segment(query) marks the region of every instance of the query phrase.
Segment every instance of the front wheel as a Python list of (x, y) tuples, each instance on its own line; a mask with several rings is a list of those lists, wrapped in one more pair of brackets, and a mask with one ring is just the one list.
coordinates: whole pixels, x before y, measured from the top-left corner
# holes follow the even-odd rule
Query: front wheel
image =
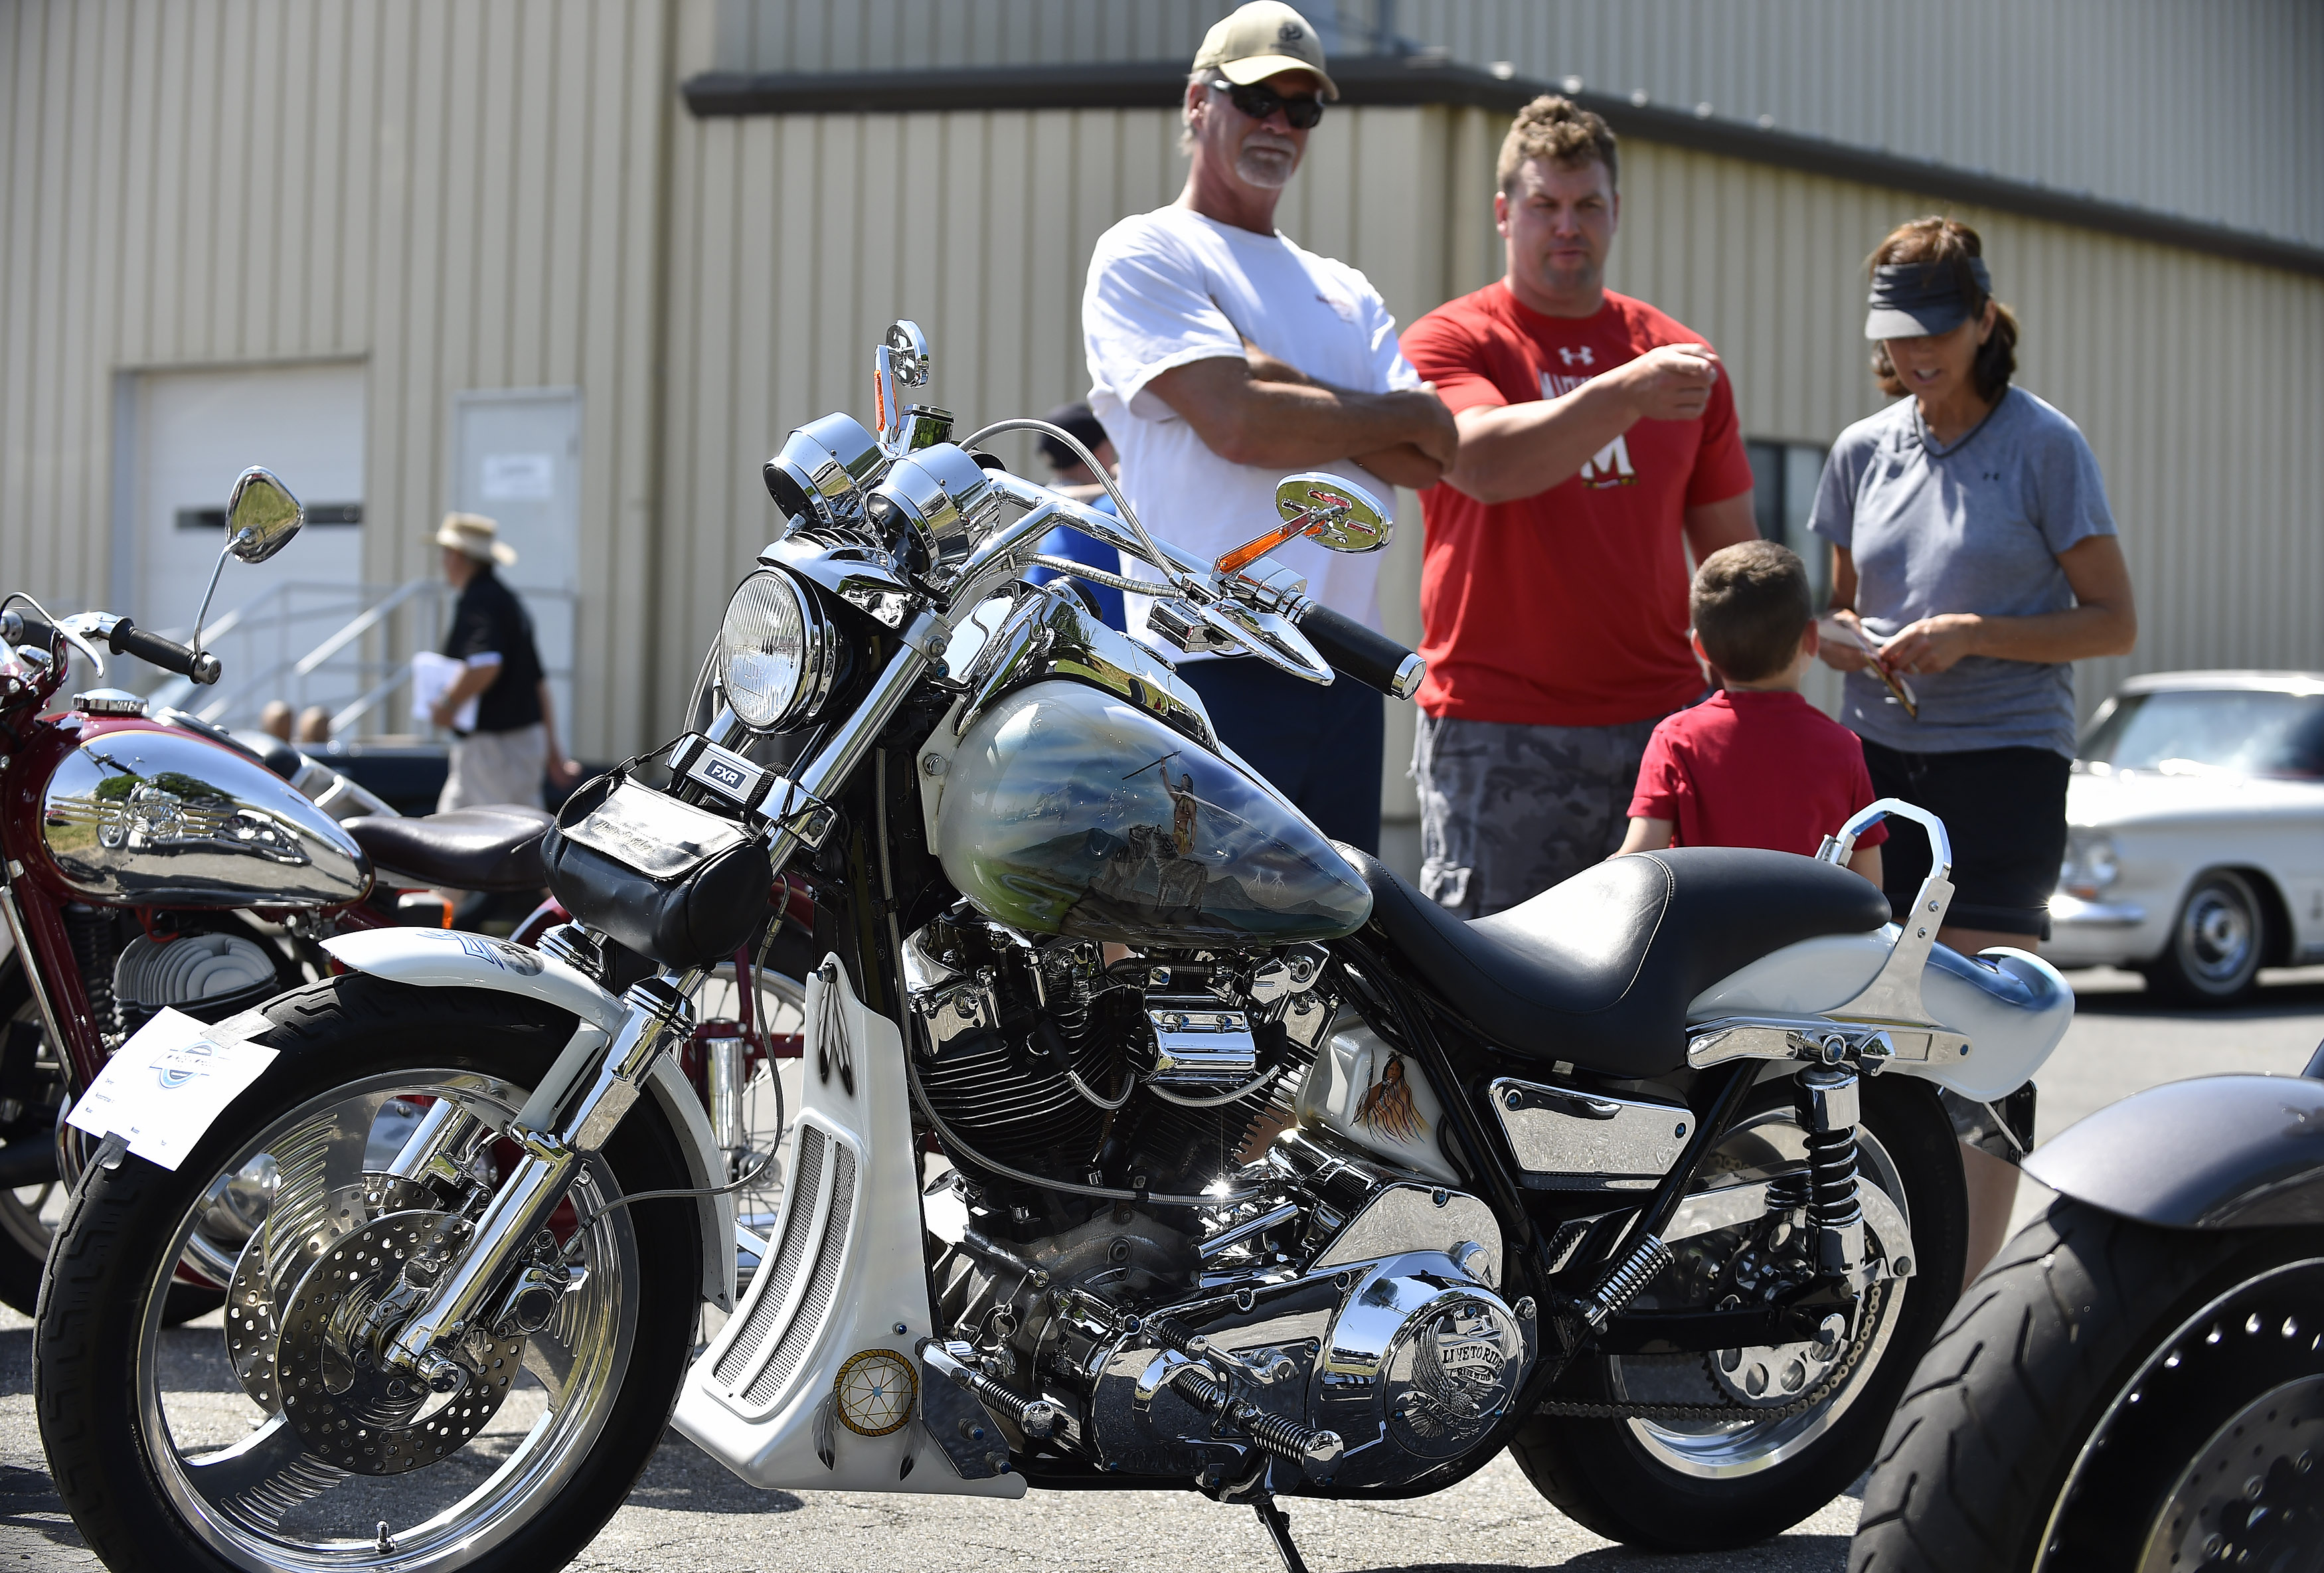
[[(679, 1141), (651, 1099), (641, 1100), (579, 1175), (540, 1249), (579, 1272), (539, 1333), (481, 1324), (454, 1347), (461, 1372), (451, 1392), (430, 1392), (388, 1367), (376, 1352), (400, 1322), (393, 1307), (434, 1251), (447, 1199), (380, 1168), (418, 1111), (447, 1100), (485, 1127), (470, 1163), (488, 1176), (511, 1119), (570, 1035), (574, 1018), (511, 994), (412, 988), (353, 974), (278, 998), (265, 1008), (274, 1026), (254, 1040), (280, 1054), (174, 1173), (132, 1156), (88, 1176), (73, 1198), (47, 1270), (36, 1336), (34, 1397), (57, 1488), (91, 1546), (111, 1569), (528, 1569), (565, 1566), (621, 1504), (662, 1435), (687, 1357), (703, 1264), (691, 1203), (677, 1199), (610, 1207), (623, 1194), (688, 1184)], [(167, 1329), (161, 1311), (171, 1273), (209, 1207), (215, 1180), (256, 1171), (275, 1177), (264, 1223), (237, 1258), (225, 1327)]]
[(1849, 1556), (1850, 1573), (2065, 1573), (2071, 1569), (2313, 1568), (2324, 1566), (2324, 1228), (2209, 1232), (2162, 1229), (2064, 1199), (2015, 1237), (1950, 1317), (1888, 1428)]
[(2174, 920), (2167, 947), (2144, 973), (2155, 992), (2173, 1001), (2203, 1006), (2226, 1006), (2245, 999), (2254, 989), (2269, 944), (2266, 911), (2249, 878), (2231, 870), (2215, 870), (2202, 876), (2189, 891)]
[[(1911, 1275), (1876, 1283), (1862, 1302), (1854, 1335), (1840, 1348), (1805, 1343), (1679, 1356), (1583, 1357), (1558, 1387), (1580, 1404), (1665, 1406), (1660, 1413), (1596, 1418), (1546, 1412), (1531, 1419), (1509, 1444), (1512, 1457), (1539, 1491), (1565, 1515), (1607, 1538), (1660, 1550), (1710, 1552), (1755, 1543), (1799, 1522), (1847, 1489), (1870, 1462), (1887, 1415), (1959, 1291), (1966, 1243), (1966, 1197), (1958, 1139), (1932, 1086), (1893, 1073), (1862, 1083), (1858, 1161), (1870, 1248), (1889, 1260), (1907, 1254), (1900, 1240), (1879, 1238), (1884, 1218), (1891, 1234), (1910, 1231)], [(1798, 1237), (1761, 1227), (1731, 1229), (1681, 1242), (1675, 1261), (1635, 1305), (1641, 1310), (1701, 1310), (1738, 1290), (1754, 1293), (1784, 1273), (1800, 1274)], [(1706, 1166), (1712, 1180), (1757, 1180), (1795, 1171), (1806, 1149), (1789, 1080), (1763, 1085)]]

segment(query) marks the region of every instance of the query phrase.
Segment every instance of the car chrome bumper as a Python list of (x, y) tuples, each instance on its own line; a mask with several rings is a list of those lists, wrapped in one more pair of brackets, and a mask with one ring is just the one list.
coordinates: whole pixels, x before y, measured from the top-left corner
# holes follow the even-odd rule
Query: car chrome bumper
[(2131, 903), (2110, 903), (2087, 900), (2061, 893), (2053, 894), (2049, 902), (2049, 914), (2053, 926), (2070, 926), (2081, 929), (2133, 928), (2146, 921), (2146, 912), (2144, 906)]

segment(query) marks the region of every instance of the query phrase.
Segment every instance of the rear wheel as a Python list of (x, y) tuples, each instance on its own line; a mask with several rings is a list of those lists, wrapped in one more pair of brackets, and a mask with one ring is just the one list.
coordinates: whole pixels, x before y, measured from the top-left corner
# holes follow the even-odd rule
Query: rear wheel
[(2160, 995), (2184, 1003), (2216, 1006), (2236, 1003), (2250, 994), (2269, 946), (2266, 909), (2249, 878), (2231, 870), (2215, 870), (2201, 876), (2189, 891), (2173, 923), (2168, 946), (2145, 972), (2151, 985)]
[[(1511, 1455), (1544, 1496), (1586, 1529), (1623, 1542), (1684, 1552), (1726, 1550), (1766, 1539), (1810, 1515), (1845, 1490), (1870, 1462), (1890, 1410), (1960, 1289), (1967, 1204), (1957, 1138), (1932, 1087), (1894, 1074), (1863, 1082), (1858, 1157), (1870, 1247), (1887, 1259), (1904, 1254), (1901, 1240), (1878, 1238), (1885, 1218), (1892, 1235), (1909, 1229), (1913, 1275), (1877, 1283), (1863, 1301), (1857, 1331), (1843, 1348), (1799, 1344), (1683, 1356), (1602, 1357), (1561, 1381), (1560, 1395), (1610, 1403), (1733, 1406), (1738, 1418), (1536, 1416), (1511, 1441)], [(1759, 1178), (1797, 1166), (1805, 1138), (1791, 1112), (1794, 1091), (1787, 1080), (1763, 1087), (1709, 1163), (1712, 1178)], [(1637, 1303), (1639, 1309), (1697, 1309), (1717, 1302), (1751, 1242), (1731, 1230), (1681, 1243), (1678, 1259)]]
[(2071, 1569), (2316, 1568), (2324, 1563), (2324, 1229), (2211, 1232), (2160, 1229), (2065, 1199), (2016, 1237), (1950, 1316), (1888, 1427), (1848, 1563), (1852, 1573), (2065, 1573)]
[[(49, 1271), (36, 1340), (35, 1394), (43, 1440), (60, 1495), (111, 1569), (530, 1568), (565, 1566), (620, 1504), (662, 1435), (688, 1352), (703, 1264), (692, 1204), (678, 1199), (609, 1207), (623, 1194), (688, 1184), (680, 1143), (651, 1099), (641, 1100), (583, 1172), (551, 1228), (580, 1277), (538, 1334), (483, 1326), (456, 1348), (463, 1372), (450, 1394), (429, 1394), (384, 1366), (374, 1350), (400, 1321), (373, 1318), (444, 1219), (444, 1198), (372, 1167), (410, 1111), (447, 1100), (502, 1131), (570, 1035), (573, 1018), (513, 995), (410, 988), (355, 975), (281, 997), (266, 1008), (276, 1026), (256, 1040), (280, 1055), (174, 1173), (134, 1157), (89, 1175), (72, 1200)], [(266, 1220), (238, 1259), (226, 1328), (166, 1329), (161, 1306), (170, 1274), (208, 1210), (213, 1182), (263, 1161), (276, 1176)]]

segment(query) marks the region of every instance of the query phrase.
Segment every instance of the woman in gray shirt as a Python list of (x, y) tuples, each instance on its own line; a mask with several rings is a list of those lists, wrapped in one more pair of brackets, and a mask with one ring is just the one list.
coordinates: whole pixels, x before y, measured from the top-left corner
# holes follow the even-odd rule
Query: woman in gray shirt
[[(2072, 660), (2128, 652), (2136, 638), (2133, 591), (2093, 454), (2072, 421), (2039, 398), (2012, 385), (2017, 323), (1993, 297), (1978, 235), (1960, 222), (1931, 216), (1899, 226), (1873, 252), (1867, 337), (1875, 341), (1874, 373), (1896, 402), (1842, 432), (1825, 466), (1808, 527), (1832, 544), (1832, 613), (1916, 694), (1917, 718), (1896, 700), (1861, 652), (1827, 639), (1824, 658), (1849, 673), (1840, 719), (1861, 737), (1875, 792), (1927, 806), (1945, 822), (1953, 845), (1955, 892), (1940, 940), (1966, 955), (1999, 944), (2034, 950), (2048, 932), (2047, 906), (2066, 847), (2065, 795), (2076, 739)], [(1986, 1174), (1969, 1159), (1972, 1197), (1993, 1187), (2001, 1205), (1973, 1207), (1970, 1276), (1999, 1245), (2015, 1173)], [(1884, 881), (1894, 908), (1904, 911), (1929, 869), (1926, 841), (1908, 833), (1887, 842)]]

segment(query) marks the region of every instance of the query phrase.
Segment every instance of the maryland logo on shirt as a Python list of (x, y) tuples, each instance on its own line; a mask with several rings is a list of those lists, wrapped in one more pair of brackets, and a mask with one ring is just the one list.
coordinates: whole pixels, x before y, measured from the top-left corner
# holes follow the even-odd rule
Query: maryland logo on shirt
[[(1625, 435), (1617, 437), (1582, 467), (1577, 478), (1587, 488), (1600, 489), (1634, 484), (1637, 478)], [(1595, 371), (1574, 374), (1543, 372), (1540, 376), (1544, 400), (1553, 400), (1572, 393), (1594, 378)], [(1587, 366), (1593, 364), (1593, 351), (1587, 345), (1577, 348), (1562, 347), (1556, 352), (1567, 364)]]

